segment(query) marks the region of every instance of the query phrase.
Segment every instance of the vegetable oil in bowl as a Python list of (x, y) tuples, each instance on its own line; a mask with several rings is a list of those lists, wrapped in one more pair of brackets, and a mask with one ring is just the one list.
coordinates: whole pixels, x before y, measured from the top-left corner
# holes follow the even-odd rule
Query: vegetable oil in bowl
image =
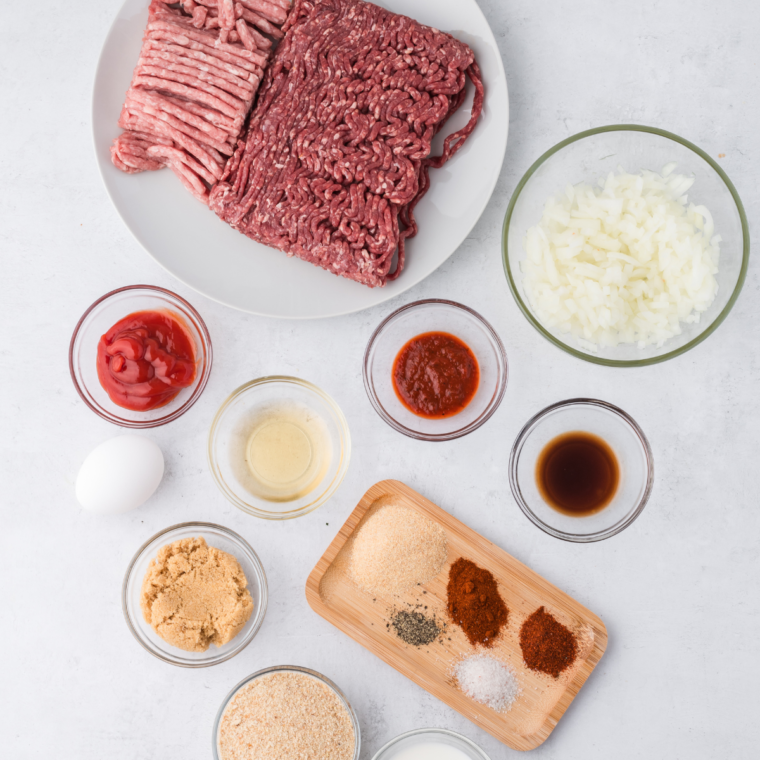
[(321, 482), (329, 467), (332, 455), (328, 431), (322, 418), (308, 407), (297, 404), (277, 404), (255, 410), (240, 423), (236, 432), (236, 445), (231, 447), (232, 465), (241, 484), (250, 493), (258, 498), (274, 502), (286, 502), (298, 499), (308, 494)]

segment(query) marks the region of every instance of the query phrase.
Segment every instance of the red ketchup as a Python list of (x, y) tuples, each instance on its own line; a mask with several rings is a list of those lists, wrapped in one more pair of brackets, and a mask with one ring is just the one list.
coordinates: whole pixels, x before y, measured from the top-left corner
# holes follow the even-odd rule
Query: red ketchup
[(398, 354), (393, 365), (392, 376), (395, 392), (401, 402), (414, 414), (427, 418), (444, 418), (456, 415), (468, 405), (476, 394), (479, 384), (479, 365), (471, 349), (462, 341), (453, 335), (442, 332), (430, 332), (419, 335), (407, 342)]
[(147, 411), (164, 406), (177, 396), (182, 389), (192, 385), (196, 375), (195, 343), (181, 318), (167, 311), (142, 311), (130, 314), (111, 327), (99, 340), (97, 352), (97, 370), (100, 383), (115, 404), (134, 411)]

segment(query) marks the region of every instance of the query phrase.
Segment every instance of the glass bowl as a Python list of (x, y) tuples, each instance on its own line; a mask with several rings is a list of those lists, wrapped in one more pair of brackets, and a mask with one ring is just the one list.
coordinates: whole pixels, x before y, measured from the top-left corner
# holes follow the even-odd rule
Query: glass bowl
[(355, 740), (355, 748), (352, 760), (359, 760), (361, 745), (361, 735), (359, 722), (354, 710), (341, 690), (327, 677), (313, 670), (301, 666), (274, 666), (260, 670), (245, 678), (232, 689), (224, 699), (215, 719), (212, 737), (212, 748), (214, 760), (221, 760), (218, 745), (218, 736), (221, 719), (229, 703), (241, 688), (256, 679), (283, 672), (293, 672), (307, 675), (322, 683), (334, 692), (344, 705), (351, 719)]
[(386, 744), (374, 755), (373, 760), (394, 760), (404, 751), (431, 742), (458, 749), (470, 760), (490, 760), (485, 752), (464, 736), (446, 729), (428, 728), (423, 728), (407, 732), (398, 736)]
[[(231, 530), (215, 524), (200, 522), (189, 522), (172, 526), (160, 532), (147, 541), (138, 551), (130, 563), (125, 576), (122, 589), (122, 603), (125, 619), (130, 630), (140, 644), (151, 654), (165, 662), (182, 667), (193, 668), (207, 667), (229, 660), (245, 648), (257, 634), (264, 620), (268, 601), (268, 589), (266, 575), (260, 560), (249, 544), (240, 536)], [(182, 539), (202, 536), (209, 545), (233, 555), (238, 560), (248, 582), (248, 588), (254, 603), (254, 611), (242, 630), (228, 643), (220, 647), (212, 644), (207, 651), (200, 653), (184, 651), (165, 642), (143, 618), (140, 602), (141, 587), (148, 567), (162, 546)]]
[[(134, 285), (117, 289), (102, 296), (87, 309), (77, 324), (71, 339), (69, 354), (70, 373), (76, 389), (87, 406), (105, 420), (125, 428), (148, 428), (160, 426), (176, 419), (186, 412), (200, 397), (209, 379), (212, 363), (212, 345), (206, 325), (194, 307), (178, 295), (160, 287), (145, 285)], [(114, 403), (100, 384), (96, 367), (97, 346), (102, 335), (117, 322), (132, 313), (146, 310), (168, 311), (179, 317), (189, 330), (195, 343), (197, 363), (196, 377), (192, 385), (181, 390), (177, 396), (164, 406), (148, 411), (131, 411)]]
[[(347, 472), (351, 450), (350, 432), (343, 413), (331, 397), (312, 383), (293, 377), (271, 376), (253, 380), (237, 388), (220, 407), (212, 423), (209, 435), (208, 454), (210, 469), (217, 485), (225, 496), (238, 508), (249, 514), (266, 519), (281, 520), (294, 518), (310, 513), (326, 502), (337, 490)], [(273, 501), (253, 495), (245, 485), (246, 478), (251, 478), (244, 461), (246, 440), (256, 419), (284, 405), (292, 405), (316, 416), (322, 423), (325, 446), (331, 450), (322, 454), (324, 463), (317, 482), (304, 496), (287, 501)]]
[[(582, 543), (603, 540), (623, 531), (641, 514), (650, 496), (654, 478), (654, 465), (652, 452), (643, 431), (631, 417), (619, 408), (602, 401), (582, 398), (563, 401), (548, 407), (529, 420), (517, 437), (512, 448), (509, 465), (510, 486), (514, 497), (525, 514), (534, 524), (550, 535), (568, 541)], [(585, 516), (573, 516), (561, 513), (546, 503), (539, 491), (536, 481), (536, 470), (538, 459), (545, 446), (559, 435), (576, 431), (588, 432), (601, 438), (614, 450), (619, 466), (619, 483), (612, 501), (599, 512)]]
[[(469, 434), (485, 423), (498, 408), (505, 394), (508, 377), (507, 356), (501, 340), (489, 323), (475, 311), (459, 303), (437, 299), (428, 299), (415, 302), (402, 307), (390, 315), (379, 325), (370, 338), (365, 351), (363, 370), (364, 385), (371, 404), (382, 419), (394, 429), (412, 438), (427, 441), (447, 441)], [(416, 416), (402, 404), (395, 392), (392, 379), (392, 371), (395, 358), (406, 343), (417, 335), (434, 330), (453, 334), (469, 346), (478, 361), (480, 373), (479, 388), (470, 403), (458, 414), (442, 419), (430, 419)]]
[[(650, 127), (631, 125), (612, 125), (583, 132), (559, 143), (544, 154), (531, 166), (514, 191), (505, 217), (503, 229), (503, 260), (507, 281), (518, 306), (530, 323), (548, 340), (573, 356), (601, 365), (624, 367), (644, 366), (664, 361), (684, 353), (708, 337), (725, 319), (737, 299), (745, 280), (749, 258), (749, 229), (744, 209), (736, 190), (725, 173), (712, 158), (699, 148), (674, 134)], [(695, 182), (689, 193), (689, 201), (706, 206), (713, 215), (716, 233), (721, 235), (717, 296), (696, 324), (681, 324), (682, 332), (665, 342), (661, 347), (651, 346), (641, 349), (632, 344), (603, 347), (594, 352), (584, 349), (570, 333), (565, 334), (543, 325), (535, 314), (524, 292), (520, 262), (525, 259), (524, 240), (527, 230), (540, 221), (546, 201), (561, 194), (567, 185), (583, 182), (591, 184), (622, 166), (627, 172), (636, 173), (646, 168), (659, 172), (669, 162), (676, 162), (676, 173), (694, 177)]]

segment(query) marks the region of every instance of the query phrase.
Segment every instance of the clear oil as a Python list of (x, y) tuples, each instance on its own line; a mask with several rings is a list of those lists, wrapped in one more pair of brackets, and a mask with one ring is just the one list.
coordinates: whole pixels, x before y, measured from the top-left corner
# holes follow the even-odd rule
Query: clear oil
[(241, 446), (233, 455), (242, 459), (243, 468), (236, 468), (241, 483), (254, 497), (273, 502), (290, 502), (306, 496), (317, 487), (324, 477), (329, 467), (331, 459), (330, 439), (325, 424), (317, 414), (307, 407), (298, 405), (281, 405), (267, 408), (250, 417), (239, 439)]

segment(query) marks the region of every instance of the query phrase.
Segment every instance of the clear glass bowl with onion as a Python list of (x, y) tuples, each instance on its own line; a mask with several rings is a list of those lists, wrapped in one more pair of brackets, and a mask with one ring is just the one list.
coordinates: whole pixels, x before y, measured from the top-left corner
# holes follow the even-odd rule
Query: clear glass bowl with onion
[[(583, 132), (561, 142), (542, 155), (528, 170), (513, 193), (504, 221), (503, 232), (503, 260), (507, 281), (518, 306), (530, 323), (549, 341), (577, 358), (601, 365), (623, 367), (643, 366), (664, 361), (684, 353), (711, 335), (727, 316), (737, 299), (746, 277), (750, 250), (748, 222), (739, 195), (724, 171), (706, 152), (677, 135), (651, 127), (632, 125), (611, 125)], [(521, 264), (526, 260), (525, 240), (527, 231), (541, 220), (547, 199), (561, 196), (567, 186), (581, 183), (596, 186), (598, 180), (621, 169), (633, 175), (647, 169), (659, 173), (667, 164), (676, 164), (675, 172), (695, 180), (688, 193), (689, 202), (705, 206), (714, 218), (715, 232), (721, 236), (717, 281), (718, 289), (714, 300), (694, 324), (681, 323), (681, 332), (659, 346), (655, 344), (640, 348), (634, 343), (620, 343), (616, 346), (598, 346), (594, 351), (570, 333), (544, 324), (537, 314), (526, 292)]]

